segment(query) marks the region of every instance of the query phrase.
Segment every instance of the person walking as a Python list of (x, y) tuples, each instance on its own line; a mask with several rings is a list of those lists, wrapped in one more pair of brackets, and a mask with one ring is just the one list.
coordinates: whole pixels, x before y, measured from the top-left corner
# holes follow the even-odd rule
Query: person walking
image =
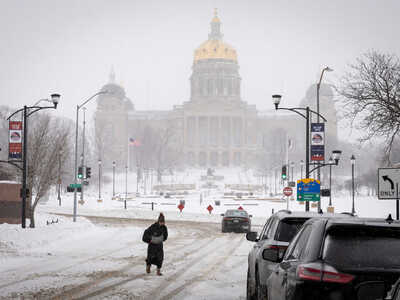
[(146, 273), (150, 273), (151, 269), (151, 265), (157, 265), (157, 275), (162, 276), (161, 269), (164, 257), (163, 242), (167, 240), (168, 236), (168, 232), (167, 228), (165, 224), (165, 218), (163, 214), (164, 213), (160, 213), (158, 220), (144, 231), (143, 235), (142, 240), (148, 244), (146, 263)]

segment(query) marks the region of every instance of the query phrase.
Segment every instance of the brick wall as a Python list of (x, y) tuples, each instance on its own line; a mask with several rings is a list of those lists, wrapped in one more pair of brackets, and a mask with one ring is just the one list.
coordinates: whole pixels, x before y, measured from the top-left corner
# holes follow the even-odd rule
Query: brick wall
[(21, 184), (7, 181), (7, 182), (0, 182), (0, 223), (21, 224), (21, 217), (22, 203), (20, 195)]

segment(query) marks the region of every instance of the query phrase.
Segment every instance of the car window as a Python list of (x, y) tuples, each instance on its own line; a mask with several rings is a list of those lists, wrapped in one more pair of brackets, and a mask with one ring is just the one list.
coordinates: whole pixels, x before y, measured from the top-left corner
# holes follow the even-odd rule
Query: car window
[(312, 227), (311, 225), (307, 225), (302, 231), (298, 237), (293, 248), (292, 249), (291, 253), (288, 253), (288, 257), (285, 259), (290, 260), (298, 260), (300, 257), (308, 241), (309, 235), (310, 237)]
[(231, 217), (247, 217), (248, 215), (246, 211), (242, 210), (230, 210), (226, 211), (225, 215)]
[(297, 232), (299, 231), (301, 227), (307, 219), (305, 218), (285, 218), (279, 222), (278, 228), (277, 228), (275, 236), (275, 240), (285, 242), (290, 242)]
[(327, 262), (339, 267), (356, 269), (359, 268), (396, 268), (400, 269), (400, 261), (399, 257), (400, 249), (400, 228), (392, 227), (358, 226), (336, 226), (329, 229), (324, 243), (323, 252), (323, 259)]
[(262, 240), (265, 233), (268, 227), (271, 222), (271, 219), (273, 218), (269, 218), (265, 224), (262, 230), (259, 235), (259, 240)]
[(276, 226), (276, 223), (279, 221), (275, 218), (271, 220), (269, 227), (264, 234), (263, 240), (264, 239), (272, 238), (273, 236), (273, 232)]

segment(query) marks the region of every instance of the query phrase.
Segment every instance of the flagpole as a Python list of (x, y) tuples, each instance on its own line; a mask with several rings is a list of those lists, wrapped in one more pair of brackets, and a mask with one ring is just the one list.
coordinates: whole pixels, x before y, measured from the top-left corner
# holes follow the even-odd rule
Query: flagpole
[[(286, 155), (287, 173), (288, 175), (286, 179), (287, 179), (287, 185), (285, 186), (289, 186), (288, 182), (292, 180), (290, 176), (289, 161), (289, 136), (290, 135), (286, 134)], [(285, 196), (287, 197), (287, 210), (289, 210), (289, 196)]]
[(127, 159), (126, 166), (125, 183), (125, 197), (124, 206), (126, 210), (127, 208), (127, 186), (128, 178), (129, 162), (129, 156), (130, 144), (128, 139), (127, 148)]

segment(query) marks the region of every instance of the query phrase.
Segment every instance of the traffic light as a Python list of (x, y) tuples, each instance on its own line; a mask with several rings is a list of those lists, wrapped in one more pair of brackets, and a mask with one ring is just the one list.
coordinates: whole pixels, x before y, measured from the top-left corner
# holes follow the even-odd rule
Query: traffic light
[(81, 167), (78, 167), (78, 179), (82, 179), (83, 177), (83, 167), (79, 166)]
[(283, 180), (286, 180), (287, 176), (287, 167), (288, 166), (284, 165), (282, 167), (282, 173), (281, 175)]
[(91, 167), (86, 167), (86, 179), (91, 177)]

